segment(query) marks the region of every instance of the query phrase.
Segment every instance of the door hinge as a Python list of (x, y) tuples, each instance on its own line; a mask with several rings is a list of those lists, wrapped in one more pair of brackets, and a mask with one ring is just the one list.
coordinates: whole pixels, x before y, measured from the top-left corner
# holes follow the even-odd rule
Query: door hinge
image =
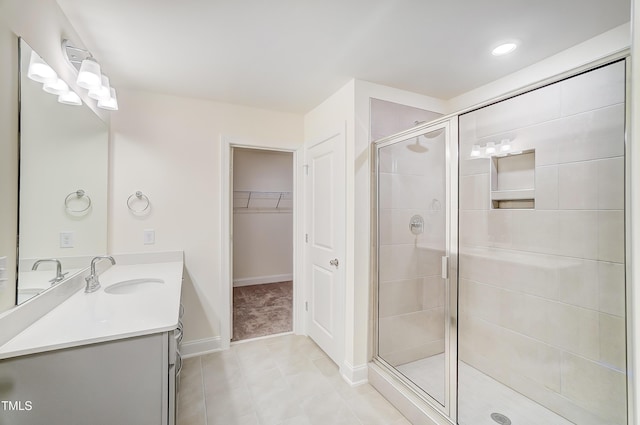
[(305, 175), (308, 176), (309, 172), (309, 165), (305, 165), (307, 164), (303, 165), (303, 167), (305, 171)]
[(305, 301), (305, 311), (309, 312), (308, 311), (308, 303), (309, 302)]
[(305, 235), (305, 243), (308, 243), (309, 239), (307, 232)]

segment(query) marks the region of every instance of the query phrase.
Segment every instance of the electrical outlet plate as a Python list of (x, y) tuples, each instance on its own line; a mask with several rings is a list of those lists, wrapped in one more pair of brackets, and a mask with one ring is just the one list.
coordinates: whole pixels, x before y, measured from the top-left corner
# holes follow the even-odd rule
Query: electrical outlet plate
[(155, 244), (155, 230), (151, 229), (145, 229), (143, 232), (143, 243), (146, 245), (150, 245)]
[(74, 246), (74, 232), (70, 231), (61, 231), (59, 235), (59, 244), (60, 248), (73, 248)]

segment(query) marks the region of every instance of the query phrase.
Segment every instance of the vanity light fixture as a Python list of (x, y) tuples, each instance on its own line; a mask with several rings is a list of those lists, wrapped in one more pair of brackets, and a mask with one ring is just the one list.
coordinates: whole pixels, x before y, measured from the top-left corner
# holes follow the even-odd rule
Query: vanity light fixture
[(48, 93), (58, 95), (58, 102), (70, 105), (81, 105), (82, 103), (78, 95), (70, 90), (68, 85), (63, 80), (59, 78), (57, 74), (33, 49), (31, 52), (29, 66), (27, 72), (27, 77), (32, 80), (43, 84), (43, 90)]
[(480, 153), (481, 154), (479, 145), (475, 144), (476, 145), (473, 145), (470, 155), (472, 157), (477, 158), (475, 157), (480, 157)]
[(102, 109), (113, 111), (118, 110), (117, 98), (115, 89), (111, 86), (109, 78), (103, 74), (100, 65), (88, 50), (72, 46), (69, 40), (62, 40), (62, 47), (63, 53), (68, 62), (77, 70), (78, 74), (76, 82), (78, 86), (88, 90), (88, 96), (97, 101), (97, 106)]
[(79, 105), (83, 104), (79, 96), (74, 92), (70, 90), (66, 91), (68, 92), (62, 94), (58, 96), (58, 102), (61, 103), (69, 105)]
[(101, 75), (101, 83), (99, 86), (91, 88), (88, 93), (89, 97), (96, 100), (106, 100), (110, 98), (111, 94), (111, 90), (109, 79), (106, 75)]
[(510, 53), (514, 51), (518, 47), (516, 43), (514, 42), (508, 42), (510, 43), (506, 43), (499, 45), (492, 50), (492, 55), (497, 56), (502, 56)]
[(88, 90), (100, 88), (101, 84), (101, 69), (99, 64), (91, 57), (83, 60), (81, 64), (76, 82), (81, 87)]
[(495, 143), (493, 142), (488, 142), (485, 148), (485, 154), (489, 156), (492, 154), (493, 154), (496, 152)]
[(509, 139), (503, 139), (501, 142), (500, 147), (500, 151), (504, 153), (504, 152), (508, 152), (512, 149)]
[(103, 109), (115, 111), (116, 110), (118, 110), (117, 96), (116, 95), (115, 89), (111, 88), (110, 89), (110, 96), (104, 99), (99, 99), (97, 103), (97, 106)]
[(56, 95), (61, 95), (67, 93), (69, 90), (69, 86), (62, 79), (58, 78), (56, 80), (43, 83), (43, 90), (48, 93)]
[(28, 78), (32, 80), (40, 83), (44, 83), (52, 81), (56, 81), (58, 77), (55, 71), (34, 51), (32, 51), (30, 57), (30, 61), (27, 74)]

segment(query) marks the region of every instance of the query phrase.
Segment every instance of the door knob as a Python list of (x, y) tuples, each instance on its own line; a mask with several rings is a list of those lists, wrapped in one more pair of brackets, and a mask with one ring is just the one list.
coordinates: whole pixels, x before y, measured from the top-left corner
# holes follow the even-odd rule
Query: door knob
[(339, 262), (337, 258), (334, 259), (329, 261), (330, 265), (335, 266), (337, 268), (339, 264)]

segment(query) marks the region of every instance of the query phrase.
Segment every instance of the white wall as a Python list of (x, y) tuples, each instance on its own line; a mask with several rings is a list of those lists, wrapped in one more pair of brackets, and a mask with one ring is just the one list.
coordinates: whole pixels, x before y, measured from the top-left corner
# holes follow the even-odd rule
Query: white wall
[[(221, 299), (221, 287), (231, 282), (221, 282), (221, 253), (229, 246), (221, 237), (222, 180), (221, 139), (225, 137), (252, 145), (294, 149), (303, 141), (303, 120), (301, 116), (209, 101), (124, 90), (119, 90), (119, 111), (112, 116), (110, 156), (110, 175), (109, 246), (110, 252), (141, 252), (183, 249), (185, 253), (185, 279), (183, 287), (183, 302), (185, 306), (185, 342), (214, 339), (220, 335), (220, 315), (229, 299)], [(143, 191), (151, 200), (151, 212), (144, 216), (135, 216), (127, 210), (126, 199), (137, 190)], [(143, 229), (155, 229), (157, 242), (153, 245), (143, 245)]]
[(284, 281), (293, 279), (293, 219), (292, 200), (288, 198), (278, 202), (276, 198), (260, 199), (261, 192), (282, 193), (293, 193), (293, 153), (284, 152), (235, 148), (233, 160), (233, 190), (254, 192), (251, 197), (256, 200), (245, 208), (243, 197), (239, 199), (238, 206), (234, 207), (233, 222), (233, 285), (237, 286)]

